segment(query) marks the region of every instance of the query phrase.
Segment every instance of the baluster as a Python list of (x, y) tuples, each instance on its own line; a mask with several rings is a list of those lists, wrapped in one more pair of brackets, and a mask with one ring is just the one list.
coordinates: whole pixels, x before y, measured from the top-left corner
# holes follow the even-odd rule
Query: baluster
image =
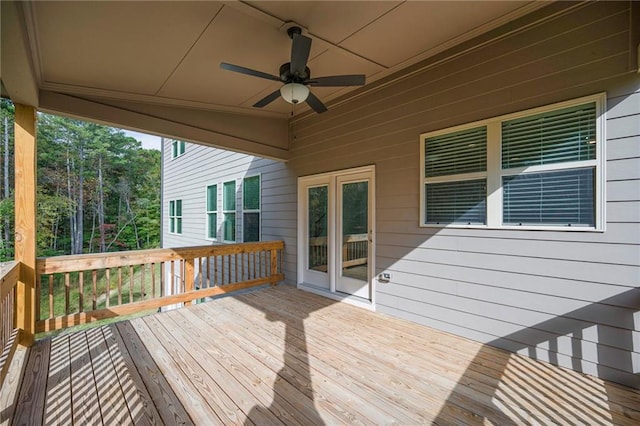
[(205, 269), (204, 271), (205, 265), (206, 257), (201, 257), (199, 261), (199, 281), (200, 283), (199, 288), (202, 289), (206, 288), (205, 285), (206, 284), (205, 277)]
[[(185, 278), (184, 280), (185, 286), (184, 293), (189, 292), (194, 290), (194, 283), (195, 265), (195, 261), (194, 257), (189, 259), (185, 259), (185, 266), (184, 270), (185, 274)], [(191, 305), (191, 301), (186, 301), (183, 305), (187, 306)]]
[(92, 310), (96, 310), (97, 308), (97, 270), (93, 270), (92, 273), (92, 292), (93, 290), (92, 299)]
[[(270, 276), (273, 276), (277, 274), (278, 260), (278, 254), (276, 249), (272, 249), (271, 252), (271, 265)], [(275, 286), (275, 282), (271, 282), (272, 287), (274, 284)]]
[(180, 288), (180, 292), (183, 293), (185, 292), (185, 277), (186, 263), (184, 259), (180, 260), (180, 264), (179, 265), (180, 269), (179, 282)]
[(84, 271), (79, 271), (79, 312), (84, 312)]
[(142, 299), (140, 300), (145, 300), (146, 298), (145, 285), (145, 278), (146, 278), (145, 274), (146, 268), (146, 264), (142, 264), (141, 266), (140, 264), (141, 272), (141, 293)]
[(221, 261), (221, 275), (220, 284), (221, 286), (224, 285), (225, 277), (225, 255), (221, 255), (220, 257)]
[(254, 251), (252, 252), (253, 268), (253, 274), (252, 278), (255, 279), (257, 278), (256, 273), (256, 252)]

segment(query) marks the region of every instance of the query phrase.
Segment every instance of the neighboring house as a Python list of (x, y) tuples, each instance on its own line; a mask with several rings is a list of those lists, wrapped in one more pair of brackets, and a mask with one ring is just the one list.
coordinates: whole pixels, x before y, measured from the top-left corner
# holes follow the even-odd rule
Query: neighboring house
[[(163, 247), (172, 247), (233, 241), (282, 239), (286, 242), (285, 273), (289, 283), (388, 314), (627, 385), (640, 388), (640, 84), (635, 39), (640, 28), (630, 4), (604, 2), (545, 17), (544, 9), (408, 68), (405, 77), (380, 85), (330, 109), (330, 114), (294, 116), (291, 120), (290, 161), (282, 162), (187, 143), (183, 150), (165, 140), (163, 166)], [(252, 186), (250, 198), (243, 191), (249, 181)]]

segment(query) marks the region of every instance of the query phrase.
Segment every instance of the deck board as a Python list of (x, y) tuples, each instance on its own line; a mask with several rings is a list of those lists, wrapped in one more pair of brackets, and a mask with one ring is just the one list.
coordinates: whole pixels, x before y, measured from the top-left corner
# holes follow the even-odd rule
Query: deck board
[[(152, 424), (159, 424), (163, 418), (166, 423), (180, 425), (193, 425), (191, 418), (176, 395), (172, 387), (161, 373), (156, 363), (129, 322), (121, 322), (111, 328), (112, 332), (118, 343), (118, 351), (122, 357), (123, 362), (142, 401), (147, 416)], [(135, 424), (138, 424), (137, 417), (133, 416)]]
[(38, 341), (29, 354), (16, 407), (0, 408), (5, 413), (15, 412), (13, 424), (243, 424), (248, 425), (369, 424), (557, 424), (632, 425), (640, 423), (640, 391), (574, 372), (395, 318), (388, 317), (285, 286), (278, 286), (163, 313)]
[(69, 424), (71, 421), (71, 411), (68, 406), (71, 400), (71, 376), (69, 358), (69, 336), (61, 336), (51, 342), (51, 354), (49, 362), (49, 368), (46, 391), (46, 401), (44, 422), (48, 424)]
[(46, 404), (45, 395), (51, 344), (47, 341), (37, 345), (29, 351), (29, 355), (22, 382), (16, 411), (15, 411), (13, 424), (18, 425), (37, 424), (43, 422), (44, 408)]
[[(98, 418), (102, 424), (102, 415), (100, 409), (100, 405), (93, 368), (89, 351), (89, 344), (87, 332), (74, 333), (69, 336), (69, 359), (71, 383), (71, 404), (72, 420), (74, 424), (96, 424)], [(99, 376), (103, 373), (98, 371)]]

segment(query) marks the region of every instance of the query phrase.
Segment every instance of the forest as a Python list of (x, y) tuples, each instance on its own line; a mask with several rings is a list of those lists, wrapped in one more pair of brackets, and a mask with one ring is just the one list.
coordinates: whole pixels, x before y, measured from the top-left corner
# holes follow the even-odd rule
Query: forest
[[(37, 256), (49, 256), (131, 250), (160, 247), (160, 214), (161, 154), (159, 150), (143, 149), (139, 141), (127, 135), (121, 130), (93, 123), (38, 112), (37, 123)], [(14, 189), (13, 126), (14, 108), (10, 101), (2, 99), (0, 115), (0, 261), (12, 260), (14, 256), (14, 214), (13, 193)]]

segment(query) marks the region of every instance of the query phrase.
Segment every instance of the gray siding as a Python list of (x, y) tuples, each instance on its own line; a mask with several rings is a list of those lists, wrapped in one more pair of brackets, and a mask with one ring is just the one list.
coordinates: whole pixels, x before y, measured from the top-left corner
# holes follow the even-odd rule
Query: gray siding
[[(218, 244), (222, 241), (213, 241), (206, 238), (206, 187), (213, 184), (218, 184), (219, 210), (218, 216), (221, 216), (222, 183), (232, 180), (236, 180), (236, 234), (238, 242), (242, 241), (242, 177), (261, 174), (261, 240), (284, 240), (286, 245), (284, 264), (285, 275), (288, 281), (295, 280), (296, 272), (295, 254), (296, 250), (296, 212), (295, 208), (296, 200), (295, 186), (290, 183), (296, 181), (283, 163), (234, 152), (187, 143), (184, 155), (171, 159), (171, 143), (165, 143), (163, 154), (163, 248)], [(181, 235), (169, 233), (168, 215), (169, 201), (175, 199), (183, 199), (183, 231)]]
[[(208, 244), (204, 237), (204, 186), (255, 170), (262, 172), (262, 238), (286, 240), (286, 275), (290, 282), (296, 277), (296, 177), (372, 164), (376, 165), (376, 272), (391, 271), (391, 283), (376, 285), (376, 310), (579, 371), (640, 388), (640, 216), (640, 77), (635, 73), (638, 32), (630, 26), (639, 15), (632, 2), (604, 2), (592, 4), (556, 3), (411, 68), (407, 77), (372, 85), (351, 101), (331, 106), (329, 112), (293, 118), (291, 125), (291, 159), (285, 164), (188, 144), (185, 156), (172, 161), (165, 155), (164, 217), (170, 199), (178, 194), (185, 200), (184, 236), (178, 237), (164, 233), (164, 246)], [(419, 134), (601, 92), (607, 92), (606, 232), (527, 231), (492, 229), (444, 229), (419, 227)]]
[[(630, 2), (579, 5), (544, 22), (533, 23), (525, 19), (509, 25), (511, 29), (525, 28), (489, 42), (490, 35), (482, 38), (483, 44), (475, 49), (469, 44), (437, 57), (410, 77), (366, 93), (356, 100), (332, 107), (328, 113), (295, 119), (292, 125), (294, 140), (290, 165), (298, 176), (371, 164), (376, 164), (377, 272), (391, 271), (392, 283), (377, 285), (377, 310), (580, 371), (640, 387), (640, 347), (638, 312), (640, 301), (640, 80), (630, 64), (638, 41), (632, 43)], [(419, 228), (419, 134), (430, 131), (605, 91), (607, 92), (607, 232), (575, 232)], [(567, 5), (554, 5), (548, 10), (559, 11)]]

